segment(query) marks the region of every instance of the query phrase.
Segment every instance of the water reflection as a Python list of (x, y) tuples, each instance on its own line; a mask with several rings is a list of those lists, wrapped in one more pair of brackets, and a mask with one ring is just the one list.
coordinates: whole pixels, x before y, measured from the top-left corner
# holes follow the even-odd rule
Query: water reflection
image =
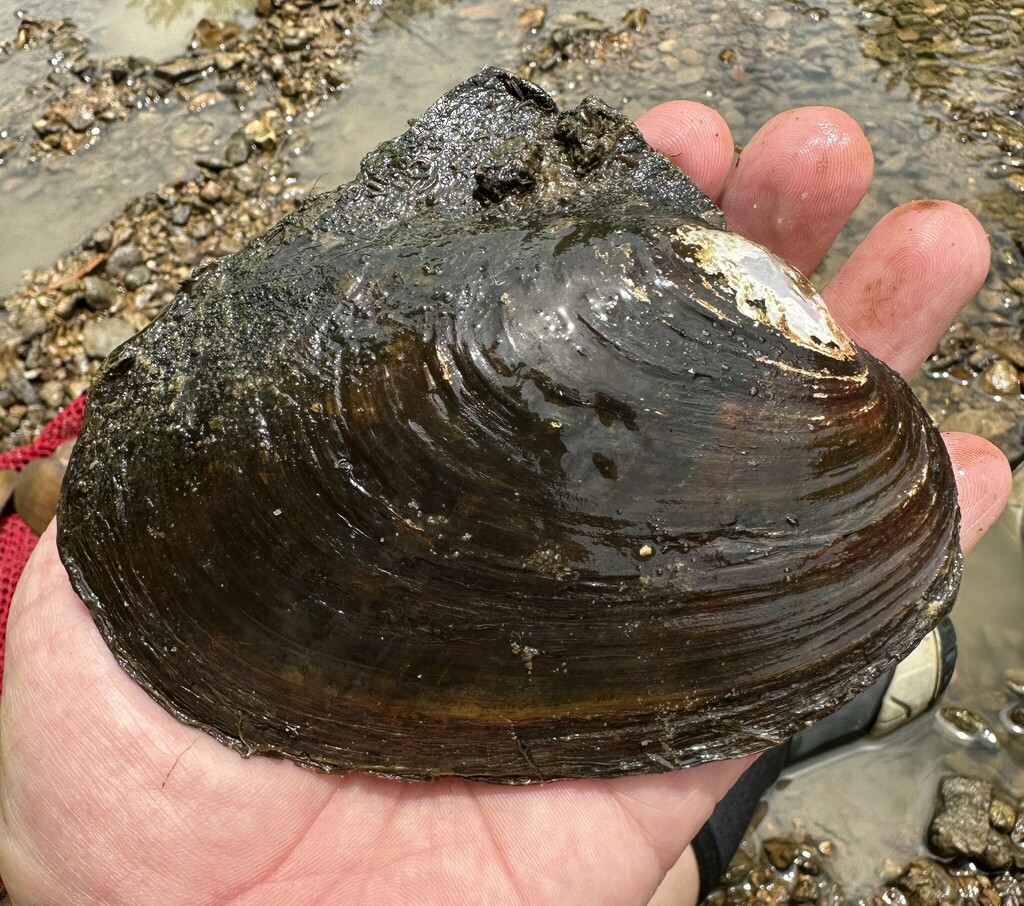
[(178, 20), (187, 20), (191, 25), (204, 16), (225, 19), (229, 19), (252, 9), (252, 3), (247, 0), (128, 0), (127, 7), (142, 13), (148, 26), (153, 27), (166, 27)]

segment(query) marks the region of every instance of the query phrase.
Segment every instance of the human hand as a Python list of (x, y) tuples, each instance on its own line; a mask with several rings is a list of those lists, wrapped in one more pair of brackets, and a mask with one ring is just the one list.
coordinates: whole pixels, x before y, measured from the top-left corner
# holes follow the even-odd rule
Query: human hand
[[(52, 527), (27, 568), (12, 607), (0, 721), (0, 869), (16, 906), (225, 904), (532, 903), (643, 904), (748, 761), (725, 762), (654, 776), (505, 788), (455, 780), (408, 784), (360, 775), (322, 776), (282, 760), (240, 757), (202, 732), (174, 721), (120, 670), (72, 589), (56, 554)], [(734, 169), (732, 136), (719, 116), (702, 105), (679, 102), (658, 107), (639, 120), (649, 140), (686, 170), (723, 208), (733, 228), (787, 258), (805, 273), (815, 267), (868, 186), (872, 154), (859, 128), (844, 113), (824, 108), (801, 108), (774, 118), (752, 139)], [(984, 278), (990, 253), (983, 230), (968, 212), (950, 203), (916, 203), (901, 207), (880, 221), (823, 294), (840, 322), (859, 341), (905, 375), (913, 372)], [(989, 443), (970, 435), (947, 435), (960, 493), (965, 549), (996, 519), (1009, 492), (1006, 460)]]

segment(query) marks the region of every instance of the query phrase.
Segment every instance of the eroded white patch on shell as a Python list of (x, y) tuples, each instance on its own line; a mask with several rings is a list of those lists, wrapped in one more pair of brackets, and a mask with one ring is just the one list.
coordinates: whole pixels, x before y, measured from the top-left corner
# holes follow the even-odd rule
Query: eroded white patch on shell
[[(800, 273), (764, 248), (735, 234), (685, 223), (677, 228), (676, 235), (694, 254), (694, 260), (706, 272), (719, 277), (732, 292), (738, 313), (777, 330), (793, 343), (837, 359), (850, 359), (855, 353), (854, 346), (829, 313), (821, 297)], [(735, 320), (702, 300), (703, 305), (728, 320)]]

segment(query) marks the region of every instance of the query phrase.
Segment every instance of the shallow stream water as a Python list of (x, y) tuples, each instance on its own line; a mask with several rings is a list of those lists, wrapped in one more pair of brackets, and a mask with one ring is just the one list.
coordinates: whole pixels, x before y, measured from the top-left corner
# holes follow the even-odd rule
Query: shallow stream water
[[(997, 152), (983, 141), (965, 142), (937, 102), (919, 103), (903, 81), (886, 90), (887, 74), (862, 52), (864, 14), (846, 0), (826, 0), (812, 9), (803, 3), (706, 0), (685, 4), (649, 3), (647, 23), (633, 33), (622, 20), (634, 4), (609, 0), (588, 2), (585, 16), (576, 0), (550, 0), (538, 31), (524, 30), (518, 19), (529, 3), (455, 2), (385, 5), (380, 27), (363, 37), (356, 74), (302, 130), (293, 163), (304, 182), (330, 188), (352, 177), (362, 156), (383, 139), (393, 136), (445, 90), (484, 65), (498, 65), (527, 74), (568, 104), (593, 93), (634, 115), (663, 100), (686, 96), (718, 107), (742, 145), (767, 118), (797, 104), (838, 105), (860, 120), (876, 152), (876, 181), (815, 279), (824, 281), (877, 219), (894, 204), (920, 197), (944, 197), (963, 203), (978, 215), (992, 236), (995, 266), (989, 296), (973, 315), (980, 324), (1019, 324), (1020, 311), (999, 301), (999, 281), (1019, 271), (1019, 256), (1012, 247), (1022, 217), (996, 167)], [(889, 867), (919, 853), (938, 777), (956, 771), (989, 775), (1020, 796), (1024, 747), (1003, 728), (996, 747), (964, 744), (927, 718), (881, 743), (868, 743), (807, 765), (787, 777), (772, 795), (762, 834), (786, 833), (795, 828), (834, 841), (836, 869), (851, 891), (871, 884)], [(183, 102), (170, 97), (113, 125), (93, 146), (60, 160), (15, 159), (0, 167), (0, 293), (12, 291), (25, 268), (45, 265), (112, 218), (133, 196), (194, 173), (196, 156), (224, 141), (245, 119), (245, 108), (224, 102), (190, 113)], [(1012, 509), (970, 558), (956, 618), (962, 656), (947, 701), (977, 710), (995, 722), (1006, 700), (1001, 673), (1024, 660), (1024, 582), (1019, 509)], [(105, 0), (0, 0), (0, 39), (14, 35), (19, 6), (40, 17), (72, 16), (97, 57), (136, 55), (162, 60), (181, 52), (202, 15), (248, 19), (254, 4), (245, 0)], [(20, 111), (40, 90), (50, 63), (40, 50), (0, 57), (0, 133), (29, 126), (19, 120)], [(553, 45), (582, 46), (589, 30), (612, 36), (593, 53), (550, 53)]]
[[(0, 296), (17, 288), (24, 270), (44, 266), (80, 242), (89, 232), (111, 220), (131, 199), (162, 184), (186, 179), (196, 171), (195, 158), (240, 127), (246, 110), (222, 102), (191, 113), (184, 104), (171, 98), (148, 105), (123, 122), (111, 126), (112, 135), (71, 156), (33, 161), (18, 156), (0, 166), (0, 222), (5, 228), (0, 248)], [(36, 18), (72, 17), (96, 58), (137, 55), (159, 61), (180, 53), (187, 45), (197, 21), (205, 15), (230, 15), (247, 22), (254, 0), (131, 0), (126, 4), (104, 0), (40, 0), (27, 8)], [(44, 46), (6, 56), (0, 53), (0, 139), (17, 130), (30, 132), (31, 124), (18, 119), (27, 102), (45, 95), (52, 56)], [(0, 40), (17, 31), (18, 13), (26, 4), (0, 0)]]
[[(992, 229), (998, 229), (981, 198), (990, 186), (991, 148), (963, 143), (928, 120), (939, 112), (913, 103), (910, 88), (900, 85), (887, 92), (878, 64), (862, 55), (857, 26), (865, 17), (846, 1), (823, 4), (829, 15), (815, 18), (792, 3), (729, 3), (707, 0), (684, 4), (649, 4), (650, 19), (622, 54), (610, 53), (600, 64), (563, 61), (547, 70), (531, 66), (531, 47), (541, 43), (516, 24), (525, 4), (493, 1), (439, 5), (418, 15), (386, 14), (383, 27), (365, 41), (358, 80), (314, 122), (309, 152), (298, 161), (301, 172), (330, 186), (348, 180), (357, 171), (360, 157), (382, 140), (393, 135), (445, 90), (486, 64), (521, 70), (567, 105), (591, 93), (635, 117), (656, 103), (677, 98), (697, 100), (718, 108), (729, 123), (740, 146), (771, 116), (797, 105), (837, 105), (860, 121), (875, 151), (876, 173), (873, 185), (821, 272), (823, 279), (832, 273), (878, 217), (898, 203), (922, 197), (948, 198), (970, 207)], [(541, 34), (585, 28), (591, 20), (620, 31), (630, 4), (621, 0), (595, 0), (586, 4), (587, 17), (573, 0), (550, 0)]]
[(958, 638), (958, 661), (943, 704), (967, 708), (987, 719), (996, 735), (996, 743), (962, 741), (950, 732), (935, 712), (878, 741), (865, 741), (822, 756), (785, 774), (768, 797), (768, 811), (758, 830), (762, 839), (806, 832), (814, 840), (828, 839), (834, 843), (833, 863), (849, 894), (865, 891), (885, 876), (892, 876), (912, 857), (924, 852), (924, 834), (933, 810), (938, 782), (947, 775), (968, 774), (992, 780), (1018, 798), (1024, 797), (1024, 738), (1008, 730), (999, 717), (1017, 699), (1006, 687), (1005, 671), (1024, 668), (1024, 547), (1021, 534), (1024, 511), (1024, 469), (1015, 474), (1014, 500), (1003, 516), (966, 560), (963, 582), (952, 616)]

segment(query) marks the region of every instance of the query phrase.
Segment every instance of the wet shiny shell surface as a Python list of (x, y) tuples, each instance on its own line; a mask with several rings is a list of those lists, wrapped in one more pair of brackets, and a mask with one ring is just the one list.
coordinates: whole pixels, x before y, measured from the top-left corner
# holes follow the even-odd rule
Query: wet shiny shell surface
[(355, 182), (313, 200), (248, 249), (197, 272), (161, 318), (110, 356), (94, 388), (60, 503), (58, 545), (73, 582), (123, 667), (167, 709), (245, 753), (275, 753), (327, 770), (363, 769), (411, 779), (455, 775), (507, 782), (648, 772), (763, 750), (836, 708), (912, 648), (951, 606), (959, 575), (955, 483), (937, 432), (900, 378), (844, 338), (803, 279), (759, 248), (726, 232), (720, 213), (619, 115), (595, 100), (561, 113), (539, 88), (489, 69), (455, 88), (400, 137), (371, 152)]

